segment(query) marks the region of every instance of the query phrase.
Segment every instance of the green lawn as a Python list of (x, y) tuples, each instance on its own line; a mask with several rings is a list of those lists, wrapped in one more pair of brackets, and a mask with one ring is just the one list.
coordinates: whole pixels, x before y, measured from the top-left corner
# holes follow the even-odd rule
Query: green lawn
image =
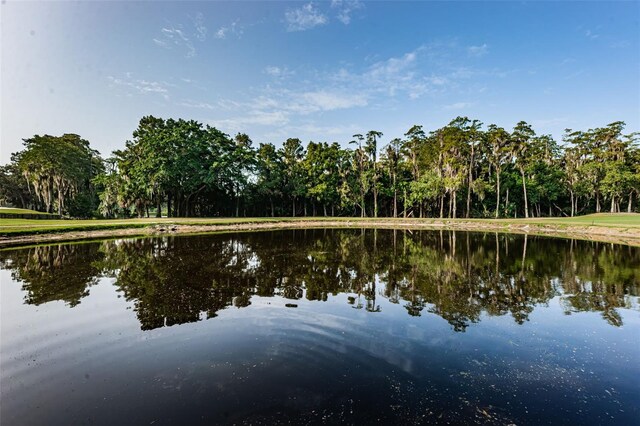
[(57, 215), (55, 215), (43, 212), (35, 211), (35, 210), (15, 208), (0, 208), (0, 214), (21, 215), (27, 214), (28, 215), (37, 215), (57, 217)]
[(259, 223), (293, 221), (308, 221), (312, 222), (331, 221), (379, 221), (387, 222), (391, 224), (399, 222), (438, 222), (442, 221), (453, 222), (483, 222), (496, 223), (507, 226), (512, 224), (521, 225), (529, 223), (533, 225), (578, 226), (598, 226), (622, 228), (640, 228), (640, 214), (594, 214), (572, 218), (501, 219), (441, 219), (433, 218), (422, 219), (364, 218), (342, 217), (338, 218), (324, 217), (300, 218), (160, 218), (101, 220), (71, 220), (49, 219), (0, 219), (0, 236), (52, 233), (87, 230), (139, 228), (159, 224), (204, 225), (223, 225), (247, 223)]
[(598, 214), (594, 214), (576, 217), (528, 219), (531, 222), (544, 224), (545, 223), (555, 223), (569, 225), (592, 225), (601, 226), (624, 227), (640, 227), (640, 214), (634, 213), (600, 213)]

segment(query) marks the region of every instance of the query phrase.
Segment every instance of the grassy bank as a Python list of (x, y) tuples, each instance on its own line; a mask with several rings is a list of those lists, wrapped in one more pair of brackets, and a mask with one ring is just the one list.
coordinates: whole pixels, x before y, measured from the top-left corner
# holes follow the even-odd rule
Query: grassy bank
[(33, 210), (17, 208), (12, 208), (0, 207), (0, 219), (52, 219), (59, 218), (58, 215), (40, 212)]
[(0, 219), (0, 245), (7, 246), (41, 242), (120, 236), (153, 235), (167, 233), (199, 233), (235, 230), (270, 229), (316, 227), (366, 227), (422, 229), (447, 229), (500, 232), (513, 232), (587, 239), (627, 244), (640, 246), (640, 214), (596, 214), (572, 218), (498, 219), (438, 219), (434, 218), (416, 219), (392, 218), (342, 218), (324, 217), (302, 218), (159, 218), (100, 220), (18, 219)]

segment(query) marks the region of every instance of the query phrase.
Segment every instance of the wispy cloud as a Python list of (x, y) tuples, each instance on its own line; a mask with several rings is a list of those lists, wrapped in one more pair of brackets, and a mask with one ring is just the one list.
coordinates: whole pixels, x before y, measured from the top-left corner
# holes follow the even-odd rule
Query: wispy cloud
[(318, 26), (326, 24), (328, 21), (327, 17), (316, 8), (312, 3), (308, 3), (299, 8), (294, 9), (290, 9), (285, 12), (285, 20), (287, 24), (287, 31), (291, 32), (308, 30)]
[(185, 100), (180, 102), (176, 105), (191, 108), (214, 110), (214, 106), (208, 103), (190, 100)]
[(236, 37), (241, 37), (245, 29), (240, 25), (238, 21), (235, 21), (228, 25), (219, 27), (217, 31), (214, 33), (214, 37), (218, 39), (225, 39), (229, 36), (232, 35)]
[(196, 38), (200, 41), (205, 41), (207, 36), (208, 29), (204, 24), (204, 15), (201, 13), (197, 13), (195, 17), (191, 19), (195, 28)]
[(615, 49), (622, 48), (626, 48), (630, 46), (632, 44), (627, 40), (618, 40), (611, 43), (610, 42), (610, 47)]
[[(283, 79), (284, 75), (291, 78), (294, 73), (285, 66), (269, 66), (263, 69), (263, 73), (276, 79), (276, 84), (271, 80), (263, 86), (251, 90), (252, 94), (243, 100), (223, 100), (217, 102), (216, 107), (226, 118), (215, 122), (226, 130), (238, 130), (243, 125), (252, 125), (278, 127), (272, 134), (278, 133), (282, 127), (294, 131), (294, 126), (306, 121), (312, 127), (315, 119), (324, 113), (368, 107), (372, 109), (390, 108), (395, 104), (414, 100), (426, 96), (475, 96), (486, 89), (487, 80), (503, 77), (507, 73), (499, 69), (481, 69), (465, 65), (464, 60), (467, 47), (449, 43), (435, 43), (422, 46), (400, 55), (385, 58), (367, 64), (368, 60), (359, 65), (345, 64), (340, 69), (327, 71), (308, 69), (301, 75), (295, 74), (296, 78)], [(466, 101), (447, 104), (444, 109), (458, 110), (470, 107), (474, 104)]]
[(194, 41), (205, 42), (208, 32), (208, 30), (204, 23), (204, 14), (198, 13), (193, 17), (189, 17), (190, 25), (185, 26), (180, 24), (176, 25), (170, 24), (162, 28), (159, 36), (152, 39), (153, 43), (158, 46), (167, 49), (174, 49), (172, 48), (184, 49), (186, 58), (195, 57), (197, 52)]
[(127, 94), (130, 96), (134, 94), (157, 94), (162, 96), (166, 99), (169, 99), (169, 88), (171, 84), (161, 81), (151, 81), (143, 79), (134, 79), (131, 73), (126, 73), (124, 77), (120, 78), (109, 76), (107, 78), (113, 87), (119, 86), (128, 89)]
[(487, 44), (481, 44), (483, 45), (478, 45), (470, 46), (467, 48), (467, 52), (469, 56), (476, 57), (481, 57), (487, 54), (489, 50), (489, 48)]
[(161, 37), (152, 39), (155, 44), (161, 47), (169, 49), (176, 47), (183, 47), (186, 51), (186, 57), (192, 57), (196, 55), (196, 50), (192, 42), (180, 25), (177, 27), (171, 26), (161, 28)]
[(229, 132), (239, 131), (245, 129), (247, 125), (278, 126), (286, 125), (289, 121), (288, 115), (281, 111), (274, 111), (270, 112), (262, 111), (250, 111), (247, 115), (231, 118), (219, 120), (210, 120), (208, 124), (219, 128)]
[(357, 0), (331, 0), (331, 8), (337, 10), (337, 19), (345, 25), (350, 24), (352, 17), (352, 13), (357, 10), (364, 8), (364, 4)]
[(282, 140), (293, 135), (299, 135), (303, 134), (307, 136), (312, 140), (321, 141), (327, 141), (327, 138), (336, 137), (344, 137), (344, 135), (350, 135), (360, 132), (363, 126), (352, 124), (340, 126), (327, 126), (319, 125), (314, 122), (307, 122), (294, 125), (290, 124), (277, 127), (271, 131), (266, 132), (264, 136), (271, 140)]
[(280, 79), (286, 78), (295, 75), (295, 72), (290, 70), (285, 66), (285, 67), (272, 66), (268, 66), (264, 69), (264, 73), (273, 77)]
[(462, 110), (470, 107), (474, 104), (473, 103), (467, 102), (459, 102), (443, 106), (445, 110)]
[(596, 33), (589, 29), (584, 32), (584, 36), (591, 40), (594, 40), (599, 38), (600, 37), (599, 34)]

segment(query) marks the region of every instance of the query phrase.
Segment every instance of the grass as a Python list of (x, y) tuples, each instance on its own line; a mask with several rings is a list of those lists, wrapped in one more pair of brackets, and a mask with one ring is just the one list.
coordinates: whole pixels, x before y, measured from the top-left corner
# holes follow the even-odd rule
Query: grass
[(27, 209), (15, 208), (0, 208), (0, 214), (7, 215), (35, 215), (43, 216), (59, 217), (53, 214)]
[(325, 221), (356, 222), (385, 222), (389, 224), (410, 222), (421, 223), (439, 223), (444, 222), (462, 224), (469, 221), (475, 225), (483, 223), (503, 225), (548, 225), (560, 227), (583, 226), (592, 226), (614, 228), (640, 228), (640, 214), (606, 214), (602, 213), (570, 218), (499, 219), (447, 219), (429, 218), (421, 219), (385, 218), (319, 217), (303, 218), (299, 217), (273, 218), (156, 218), (101, 220), (71, 220), (49, 219), (0, 219), (0, 236), (13, 236), (82, 231), (141, 228), (155, 225), (170, 224), (193, 226), (245, 224), (279, 222), (321, 222)]

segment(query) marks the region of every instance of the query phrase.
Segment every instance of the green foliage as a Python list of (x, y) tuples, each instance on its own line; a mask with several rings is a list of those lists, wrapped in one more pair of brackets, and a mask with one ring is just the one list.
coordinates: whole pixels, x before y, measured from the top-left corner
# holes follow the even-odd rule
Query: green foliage
[[(59, 137), (47, 135), (42, 136), (36, 135), (29, 139), (24, 139), (24, 149), (12, 156), (12, 163), (9, 167), (10, 177), (5, 175), (10, 184), (9, 188), (14, 202), (20, 199), (20, 204), (51, 213), (55, 210), (60, 216), (70, 214), (80, 217), (90, 217), (95, 213), (98, 197), (93, 184), (93, 179), (103, 171), (103, 165), (98, 152), (90, 148), (89, 142), (74, 134), (65, 134)], [(16, 180), (18, 172), (24, 177), (30, 197), (25, 196), (24, 191)]]
[(25, 139), (25, 149), (12, 157), (12, 162), (0, 168), (0, 203), (78, 217), (99, 215), (110, 218), (148, 215), (152, 211), (172, 217), (203, 216), (287, 216), (329, 215), (360, 216), (514, 217), (569, 216), (602, 211), (608, 202), (610, 212), (637, 211), (640, 192), (640, 157), (637, 134), (624, 135), (624, 122), (614, 122), (604, 127), (580, 131), (566, 130), (561, 147), (550, 135), (538, 135), (528, 123), (521, 121), (510, 131), (492, 124), (484, 128), (480, 121), (458, 116), (446, 125), (428, 133), (419, 125), (412, 126), (403, 136), (382, 144), (383, 133), (374, 130), (353, 135), (352, 148), (343, 148), (338, 143), (310, 142), (305, 148), (298, 138), (287, 138), (280, 147), (270, 143), (260, 143), (256, 148), (248, 134), (238, 133), (233, 139), (217, 129), (192, 120), (142, 117), (129, 142), (104, 162), (85, 140), (71, 134), (55, 137), (46, 135)]

